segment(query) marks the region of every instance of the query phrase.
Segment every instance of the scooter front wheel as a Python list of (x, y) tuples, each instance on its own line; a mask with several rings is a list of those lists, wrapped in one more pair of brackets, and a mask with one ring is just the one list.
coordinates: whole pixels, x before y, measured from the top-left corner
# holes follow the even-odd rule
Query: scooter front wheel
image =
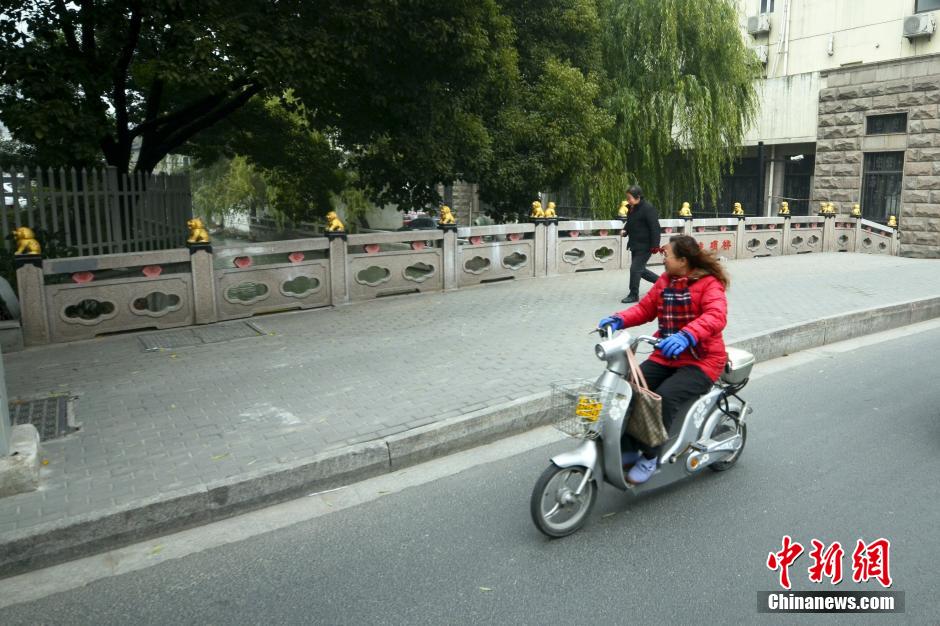
[(597, 489), (595, 481), (588, 477), (588, 469), (584, 467), (570, 467), (562, 468), (552, 463), (542, 474), (536, 483), (531, 497), (530, 510), (533, 521), (540, 531), (550, 537), (562, 537), (574, 533), (584, 525), (596, 499)]

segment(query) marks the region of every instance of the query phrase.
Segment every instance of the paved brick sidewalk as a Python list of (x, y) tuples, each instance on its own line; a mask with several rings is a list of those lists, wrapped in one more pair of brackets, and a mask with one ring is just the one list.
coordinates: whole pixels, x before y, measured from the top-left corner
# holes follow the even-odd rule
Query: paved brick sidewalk
[[(83, 425), (80, 433), (42, 445), (47, 460), (41, 491), (0, 499), (0, 537), (42, 524), (126, 505), (168, 492), (284, 465), (331, 449), (378, 438), (545, 390), (552, 380), (596, 375), (597, 365), (587, 333), (599, 318), (621, 307), (627, 272), (594, 272), (510, 283), (499, 283), (447, 293), (395, 298), (326, 310), (283, 314), (253, 319), (270, 335), (145, 354), (136, 335), (125, 335), (4, 355), (8, 390), (14, 400), (67, 392), (77, 397), (76, 418)], [(732, 279), (728, 340), (828, 316), (940, 295), (937, 261), (848, 254), (813, 255), (729, 262)]]

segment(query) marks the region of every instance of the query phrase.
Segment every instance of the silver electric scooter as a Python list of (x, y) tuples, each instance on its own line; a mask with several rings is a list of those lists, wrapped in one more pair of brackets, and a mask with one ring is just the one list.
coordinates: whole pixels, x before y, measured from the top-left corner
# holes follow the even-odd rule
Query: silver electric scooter
[(603, 341), (595, 346), (595, 355), (607, 364), (605, 370), (593, 384), (576, 389), (556, 388), (553, 392), (553, 409), (562, 413), (559, 427), (569, 434), (586, 440), (573, 450), (556, 455), (536, 483), (532, 494), (530, 507), (533, 520), (540, 531), (551, 537), (563, 537), (576, 531), (584, 525), (594, 504), (600, 484), (604, 482), (620, 490), (636, 495), (700, 473), (706, 466), (713, 471), (724, 471), (733, 466), (739, 458), (745, 444), (747, 431), (745, 418), (753, 410), (737, 394), (745, 387), (755, 359), (749, 352), (733, 348), (727, 348), (728, 361), (720, 378), (707, 393), (681, 407), (663, 447), (657, 470), (647, 482), (636, 486), (627, 482), (622, 461), (621, 439), (633, 391), (626, 379), (629, 369), (626, 349), (635, 351), (641, 341), (656, 346), (658, 339), (650, 336), (633, 337), (625, 330), (617, 334), (609, 327), (600, 331)]

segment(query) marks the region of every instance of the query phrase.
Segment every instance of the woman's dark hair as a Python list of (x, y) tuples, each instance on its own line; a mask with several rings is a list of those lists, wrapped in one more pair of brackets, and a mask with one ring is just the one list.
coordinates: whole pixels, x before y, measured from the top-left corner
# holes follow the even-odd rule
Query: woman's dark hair
[(730, 285), (730, 280), (719, 259), (709, 251), (702, 249), (696, 239), (687, 235), (675, 235), (670, 238), (669, 243), (671, 244), (673, 257), (687, 259), (690, 270), (701, 270), (715, 277), (727, 289)]
[(634, 198), (639, 200), (643, 198), (643, 192), (640, 186), (636, 185), (631, 185), (628, 189), (626, 193)]

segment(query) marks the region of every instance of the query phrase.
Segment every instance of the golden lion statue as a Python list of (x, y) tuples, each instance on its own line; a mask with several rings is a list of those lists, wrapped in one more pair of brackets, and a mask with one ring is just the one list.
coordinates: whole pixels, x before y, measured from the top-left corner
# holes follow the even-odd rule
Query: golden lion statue
[(622, 201), (618, 210), (618, 217), (627, 217), (629, 213), (629, 209), (628, 204), (626, 200)]
[(742, 206), (740, 202), (735, 202), (733, 208), (733, 212), (732, 210), (733, 215), (743, 215), (745, 214)]
[(555, 202), (549, 202), (547, 207), (544, 212), (544, 218), (553, 218), (557, 217), (556, 212), (556, 206)]
[(445, 205), (441, 207), (441, 215), (439, 221), (440, 224), (455, 224), (455, 219), (449, 206)]
[(331, 211), (326, 214), (325, 218), (327, 223), (327, 232), (338, 232), (345, 231), (345, 227), (341, 221), (338, 217), (335, 211)]
[(24, 254), (41, 254), (41, 247), (35, 236), (34, 232), (28, 227), (23, 226), (15, 229), (13, 233), (17, 245), (15, 254), (19, 255)]
[(536, 218), (544, 218), (545, 214), (540, 201), (537, 200), (532, 203), (532, 209), (529, 217)]
[(190, 232), (191, 233), (186, 243), (209, 243), (210, 240), (209, 235), (201, 219), (197, 218), (192, 218), (186, 222)]
[(692, 217), (692, 214), (689, 202), (683, 202), (679, 212), (679, 216), (684, 218), (687, 217)]

